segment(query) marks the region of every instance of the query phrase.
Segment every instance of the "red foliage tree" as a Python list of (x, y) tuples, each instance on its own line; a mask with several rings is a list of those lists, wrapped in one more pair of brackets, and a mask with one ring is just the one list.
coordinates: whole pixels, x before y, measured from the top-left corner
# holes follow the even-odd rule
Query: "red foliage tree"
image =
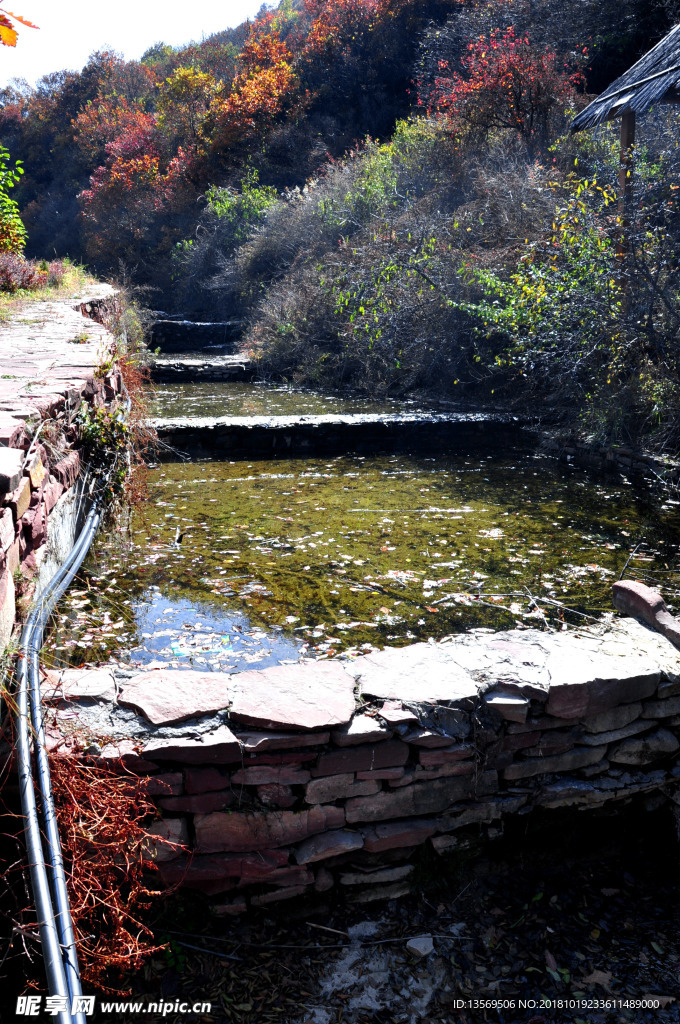
[(461, 61), (463, 73), (451, 72), (445, 63), (440, 65), (442, 75), (436, 78), (428, 95), (420, 97), (420, 102), (426, 104), (430, 113), (441, 113), (447, 118), (456, 134), (465, 132), (473, 137), (486, 138), (494, 130), (512, 131), (522, 138), (531, 157), (549, 139), (552, 120), (559, 111), (574, 103), (578, 86), (582, 84), (582, 75), (560, 65), (556, 54), (552, 50), (535, 48), (527, 36), (518, 36), (512, 26), (503, 31), (495, 30), (468, 43), (467, 50)]

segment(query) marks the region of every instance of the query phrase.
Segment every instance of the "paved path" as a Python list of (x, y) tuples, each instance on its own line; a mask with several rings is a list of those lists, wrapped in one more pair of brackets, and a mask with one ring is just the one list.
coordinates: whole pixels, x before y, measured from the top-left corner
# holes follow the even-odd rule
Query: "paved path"
[(94, 369), (106, 359), (112, 337), (105, 327), (88, 317), (87, 306), (114, 298), (115, 290), (107, 285), (100, 285), (95, 289), (66, 301), (29, 302), (9, 314), (7, 320), (0, 322), (0, 443), (8, 444), (4, 436), (28, 420), (39, 419), (57, 409), (64, 401), (77, 402), (92, 376)]

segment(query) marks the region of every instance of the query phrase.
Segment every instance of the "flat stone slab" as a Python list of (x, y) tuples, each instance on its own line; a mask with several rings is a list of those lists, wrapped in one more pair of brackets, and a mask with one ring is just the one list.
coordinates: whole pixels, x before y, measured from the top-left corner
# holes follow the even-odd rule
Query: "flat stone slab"
[(120, 704), (141, 711), (155, 726), (177, 722), (226, 709), (229, 703), (229, 688), (231, 677), (225, 673), (202, 673), (191, 670), (169, 670), (159, 669), (137, 675), (123, 686), (119, 699)]
[(109, 702), (116, 700), (116, 685), (113, 670), (105, 668), (96, 669), (69, 669), (45, 672), (45, 678), (41, 686), (41, 692), (44, 699), (50, 701), (64, 701), (86, 699), (102, 700)]
[(165, 760), (174, 760), (190, 764), (217, 763), (231, 763), (241, 760), (242, 754), (241, 745), (236, 737), (227, 726), (221, 726), (198, 737), (161, 738), (152, 740), (145, 745), (142, 752), (145, 758), (152, 761)]
[(317, 806), (301, 812), (285, 811), (276, 814), (256, 813), (232, 813), (216, 812), (204, 815), (197, 815), (195, 819), (196, 848), (199, 853), (224, 852), (247, 852), (263, 849), (273, 849), (303, 840), (314, 834), (341, 827), (346, 823), (343, 808)]
[(317, 663), (309, 662), (294, 666), (280, 666), (260, 671), (244, 672), (232, 677), (233, 697), (230, 716), (236, 721), (266, 729), (289, 729), (312, 730), (345, 725), (349, 722), (355, 710), (354, 685), (352, 678), (339, 663)]
[(453, 701), (477, 696), (478, 688), (471, 676), (454, 661), (452, 649), (454, 645), (440, 645), (420, 643), (404, 648), (387, 648), (382, 651), (366, 655), (352, 663), (348, 668), (359, 680), (362, 697), (381, 698), (387, 700), (397, 699), (409, 703), (432, 703), (440, 701)]

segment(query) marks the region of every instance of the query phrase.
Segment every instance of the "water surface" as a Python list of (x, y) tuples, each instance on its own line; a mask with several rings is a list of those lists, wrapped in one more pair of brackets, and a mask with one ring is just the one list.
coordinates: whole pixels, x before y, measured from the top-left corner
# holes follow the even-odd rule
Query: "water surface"
[[(261, 667), (306, 655), (320, 657), (441, 637), (475, 627), (491, 629), (581, 621), (576, 613), (595, 616), (611, 607), (611, 587), (636, 549), (626, 573), (673, 588), (678, 577), (678, 504), (670, 501), (660, 509), (636, 497), (630, 485), (595, 482), (585, 474), (549, 459), (517, 452), (503, 457), (345, 457), (252, 462), (165, 463), (151, 472), (149, 499), (134, 511), (129, 525), (120, 521), (101, 534), (83, 570), (81, 587), (68, 595), (46, 653), (53, 663), (80, 663), (113, 657), (143, 665), (155, 663), (226, 670)], [(574, 609), (567, 615), (550, 600)]]
[(387, 400), (373, 401), (366, 399), (323, 394), (282, 385), (241, 382), (189, 382), (160, 384), (155, 386), (150, 412), (151, 417), (166, 418), (178, 417), (271, 416), (371, 413), (393, 413), (403, 411), (416, 411), (416, 404)]

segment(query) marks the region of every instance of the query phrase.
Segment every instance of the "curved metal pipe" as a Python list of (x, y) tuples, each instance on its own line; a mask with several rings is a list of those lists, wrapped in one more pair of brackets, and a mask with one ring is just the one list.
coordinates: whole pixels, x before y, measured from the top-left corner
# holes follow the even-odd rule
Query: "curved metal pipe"
[[(87, 516), (83, 529), (69, 555), (32, 608), (23, 630), (17, 672), (18, 683), (17, 712), (20, 793), (25, 820), (25, 832), (32, 886), (35, 899), (50, 994), (66, 998), (69, 1007), (73, 1006), (73, 1000), (82, 994), (76, 948), (51, 785), (41, 706), (39, 654), (44, 630), (53, 608), (70, 584), (88, 552), (101, 518), (100, 506), (95, 502)], [(30, 745), (29, 702), (45, 832), (41, 837), (31, 766)], [(82, 1010), (71, 1014), (70, 1009), (57, 1015), (58, 1024), (87, 1024)]]

